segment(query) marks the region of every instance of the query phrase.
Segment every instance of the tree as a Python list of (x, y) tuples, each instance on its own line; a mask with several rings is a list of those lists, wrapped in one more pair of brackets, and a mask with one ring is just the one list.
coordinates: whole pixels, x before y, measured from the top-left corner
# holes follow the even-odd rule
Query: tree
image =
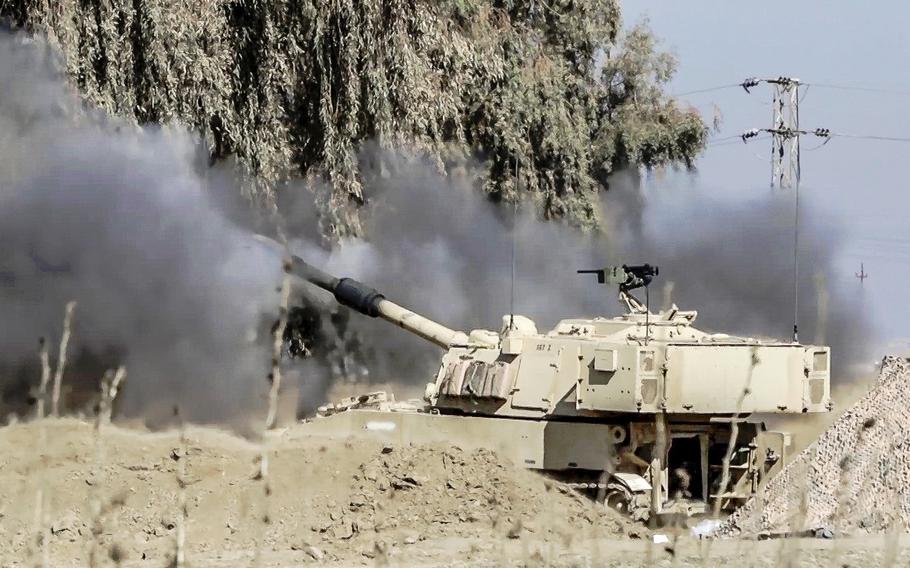
[[(47, 36), (61, 51), (68, 72), (88, 101), (141, 123), (178, 121), (202, 133), (214, 161), (234, 155), (253, 176), (249, 194), (260, 202), (271, 203), (285, 180), (299, 176), (326, 181), (333, 191), (326, 207), (336, 237), (362, 232), (357, 211), (364, 201), (358, 150), (367, 141), (429, 156), (442, 171), (478, 157), (484, 165), (483, 190), (496, 202), (529, 198), (544, 219), (563, 219), (586, 230), (599, 227), (597, 193), (608, 188), (608, 176), (619, 169), (673, 165), (689, 166), (706, 141), (707, 129), (696, 112), (682, 109), (662, 91), (674, 71), (674, 59), (657, 49), (654, 37), (643, 24), (622, 34), (618, 0), (211, 0), (8, 0), (0, 6), (0, 17)], [(519, 196), (512, 177), (516, 161), (520, 166), (527, 196)]]

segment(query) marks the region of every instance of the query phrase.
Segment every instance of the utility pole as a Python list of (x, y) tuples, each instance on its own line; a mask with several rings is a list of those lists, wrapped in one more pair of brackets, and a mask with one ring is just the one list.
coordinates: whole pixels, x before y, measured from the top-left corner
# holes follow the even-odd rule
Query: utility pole
[(799, 95), (800, 79), (781, 76), (776, 78), (764, 79), (748, 78), (740, 84), (749, 94), (751, 88), (763, 83), (771, 85), (773, 89), (772, 108), (772, 124), (770, 128), (755, 128), (743, 133), (742, 137), (745, 142), (763, 132), (772, 134), (771, 164), (772, 168), (771, 187), (798, 188), (801, 173), (800, 164), (800, 135), (807, 134), (829, 133), (821, 130), (810, 132), (800, 130), (799, 121)]
[(863, 284), (865, 279), (869, 278), (869, 274), (864, 272), (864, 265), (865, 264), (861, 263), (861, 270), (857, 273), (855, 273), (855, 275), (860, 281), (861, 285)]
[(772, 135), (772, 176), (771, 185), (785, 188), (798, 187), (800, 178), (800, 139), (799, 116), (799, 79), (784, 77), (766, 80), (773, 88), (772, 121), (773, 126), (769, 131)]
[(773, 87), (772, 112), (772, 128), (754, 129), (742, 134), (744, 142), (763, 131), (772, 134), (771, 164), (772, 168), (771, 187), (795, 188), (793, 255), (793, 324), (792, 337), (794, 342), (798, 342), (799, 290), (799, 237), (800, 215), (799, 208), (800, 158), (800, 136), (806, 133), (799, 129), (799, 92), (800, 82), (798, 78), (780, 76), (776, 78), (765, 79), (747, 78), (741, 85), (747, 93), (752, 88), (763, 82)]

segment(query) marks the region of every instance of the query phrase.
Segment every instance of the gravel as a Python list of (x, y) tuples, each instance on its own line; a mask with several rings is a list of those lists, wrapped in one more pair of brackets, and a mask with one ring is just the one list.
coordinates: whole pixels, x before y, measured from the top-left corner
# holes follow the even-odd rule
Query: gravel
[(826, 529), (837, 535), (882, 532), (897, 530), (906, 532), (910, 526), (910, 359), (887, 357), (883, 360), (879, 380), (873, 389), (846, 411), (811, 445), (797, 456), (781, 473), (768, 483), (763, 492), (732, 515), (718, 531), (723, 535), (774, 533), (788, 533)]

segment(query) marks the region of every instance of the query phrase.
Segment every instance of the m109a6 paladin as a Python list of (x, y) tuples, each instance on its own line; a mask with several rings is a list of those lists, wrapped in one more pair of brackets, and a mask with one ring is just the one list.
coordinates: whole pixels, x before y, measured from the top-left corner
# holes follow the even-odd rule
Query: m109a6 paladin
[(337, 437), (368, 436), (399, 443), (440, 443), (489, 448), (525, 467), (540, 470), (587, 491), (606, 504), (639, 519), (670, 513), (698, 514), (709, 509), (731, 510), (745, 501), (782, 467), (791, 444), (788, 433), (766, 430), (763, 424), (749, 419), (752, 414), (804, 414), (830, 411), (830, 355), (828, 347), (707, 333), (692, 326), (697, 313), (673, 308), (653, 314), (631, 292), (649, 284), (658, 273), (657, 267), (646, 265), (579, 271), (595, 275), (600, 283), (617, 285), (626, 313), (620, 317), (561, 320), (551, 331), (540, 332), (533, 321), (520, 315), (504, 315), (500, 331), (456, 331), (402, 307), (372, 288), (350, 278), (336, 278), (294, 256), (291, 271), (302, 280), (332, 294), (339, 303), (370, 317), (379, 317), (444, 349), (439, 369), (422, 402), (399, 403), (384, 393), (373, 393), (326, 406), (306, 426), (313, 434)]

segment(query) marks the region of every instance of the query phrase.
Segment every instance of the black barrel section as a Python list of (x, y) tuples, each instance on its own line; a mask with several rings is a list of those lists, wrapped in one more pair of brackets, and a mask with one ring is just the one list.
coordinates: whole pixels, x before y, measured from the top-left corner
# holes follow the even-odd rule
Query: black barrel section
[(337, 278), (309, 264), (298, 256), (292, 256), (292, 273), (317, 286), (332, 293), (339, 303), (370, 317), (376, 317), (380, 315), (379, 304), (386, 298), (376, 290), (356, 280), (349, 278)]
[(356, 280), (349, 278), (342, 278), (338, 283), (333, 292), (336, 299), (339, 303), (371, 317), (376, 317), (380, 315), (379, 306), (380, 302), (386, 298), (376, 290)]

